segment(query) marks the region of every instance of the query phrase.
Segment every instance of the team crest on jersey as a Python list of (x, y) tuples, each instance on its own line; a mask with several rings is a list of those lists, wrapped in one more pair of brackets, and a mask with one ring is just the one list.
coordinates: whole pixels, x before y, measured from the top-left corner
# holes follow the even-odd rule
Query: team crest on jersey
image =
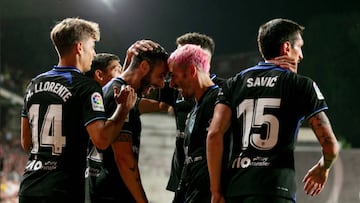
[(315, 82), (313, 82), (313, 86), (317, 95), (317, 97), (319, 100), (323, 100), (324, 98), (324, 97), (320, 90)]
[(97, 92), (96, 92), (92, 94), (91, 99), (92, 109), (95, 111), (105, 111), (104, 108), (103, 100), (101, 94)]

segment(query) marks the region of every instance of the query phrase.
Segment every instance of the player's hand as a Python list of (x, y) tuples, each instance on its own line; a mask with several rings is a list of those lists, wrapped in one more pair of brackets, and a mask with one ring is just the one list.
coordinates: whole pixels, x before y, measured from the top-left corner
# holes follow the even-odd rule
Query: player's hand
[(153, 49), (158, 47), (159, 45), (158, 43), (154, 42), (151, 40), (139, 40), (137, 41), (129, 47), (127, 51), (127, 55), (138, 55), (140, 50), (143, 51), (149, 51), (153, 50)]
[(304, 188), (305, 193), (312, 196), (318, 195), (323, 189), (327, 181), (330, 169), (325, 169), (321, 163), (322, 162), (319, 162), (309, 170), (305, 176), (303, 180), (304, 184), (305, 182)]
[(167, 104), (164, 102), (159, 102), (159, 110), (162, 112), (167, 112), (171, 106)]
[(129, 47), (126, 53), (126, 57), (124, 61), (123, 68), (125, 70), (127, 68), (130, 63), (132, 56), (140, 54), (139, 53), (139, 51), (151, 51), (159, 46), (159, 44), (150, 40), (138, 40)]
[(129, 110), (133, 108), (136, 102), (137, 96), (137, 95), (134, 89), (128, 85), (122, 85), (121, 89), (120, 89), (116, 86), (112, 87), (114, 88), (114, 97), (117, 103), (117, 104), (121, 104), (123, 109)]
[(285, 55), (274, 58), (273, 60), (269, 60), (269, 62), (281, 67), (285, 69), (287, 69), (295, 73), (297, 73), (297, 69), (298, 63), (295, 59), (290, 57), (286, 55)]

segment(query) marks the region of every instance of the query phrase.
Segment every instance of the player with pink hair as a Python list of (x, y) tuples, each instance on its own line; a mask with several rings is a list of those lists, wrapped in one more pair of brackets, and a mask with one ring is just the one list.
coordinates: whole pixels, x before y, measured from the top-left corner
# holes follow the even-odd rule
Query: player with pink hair
[(218, 94), (219, 88), (212, 80), (209, 73), (210, 65), (210, 59), (207, 52), (198, 45), (187, 44), (176, 49), (169, 57), (168, 62), (171, 77), (170, 86), (177, 89), (182, 94), (185, 99), (194, 98), (196, 103), (192, 110), (188, 115), (185, 130), (184, 146), (185, 152), (185, 163), (180, 181), (179, 186), (175, 194), (175, 202), (200, 202), (205, 203), (210, 202), (211, 198), (209, 177), (206, 158), (206, 143), (207, 129), (211, 121), (216, 98)]

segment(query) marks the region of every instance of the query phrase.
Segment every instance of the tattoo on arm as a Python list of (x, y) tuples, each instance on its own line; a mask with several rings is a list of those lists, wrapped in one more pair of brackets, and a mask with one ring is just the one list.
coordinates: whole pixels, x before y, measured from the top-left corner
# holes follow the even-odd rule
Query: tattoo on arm
[(313, 130), (317, 137), (319, 142), (321, 145), (323, 149), (323, 155), (324, 167), (326, 168), (330, 168), (334, 163), (336, 159), (338, 153), (337, 146), (337, 141), (332, 129), (331, 125), (329, 120), (324, 112), (320, 112), (315, 115), (311, 118), (310, 117), (309, 124), (310, 126)]
[(122, 133), (117, 137), (116, 141), (121, 142), (132, 142), (132, 138), (131, 135)]
[(138, 169), (137, 164), (131, 167), (129, 167), (130, 171), (136, 173), (136, 177), (135, 181), (139, 183), (141, 183), (140, 179), (140, 175)]
[(317, 136), (321, 145), (331, 144), (332, 142), (331, 138), (329, 135), (330, 131), (332, 133), (331, 125), (330, 124), (329, 120), (325, 114), (323, 113), (318, 113), (311, 118), (310, 122), (310, 126), (313, 130)]

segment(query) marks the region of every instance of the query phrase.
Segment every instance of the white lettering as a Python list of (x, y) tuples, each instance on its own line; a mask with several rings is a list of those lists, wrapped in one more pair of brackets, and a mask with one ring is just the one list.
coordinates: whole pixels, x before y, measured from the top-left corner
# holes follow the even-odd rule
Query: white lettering
[(42, 162), (40, 161), (32, 160), (32, 161), (27, 163), (26, 168), (26, 170), (38, 170), (42, 168)]
[(274, 76), (276, 77), (262, 77), (248, 78), (246, 82), (247, 82), (247, 87), (260, 87), (258, 86), (265, 87), (274, 87), (277, 81), (278, 76)]
[(66, 87), (59, 83), (52, 82), (46, 81), (45, 83), (41, 82), (35, 85), (34, 90), (35, 88), (35, 93), (45, 92), (44, 91), (55, 93), (60, 97), (61, 97), (64, 102), (66, 102), (72, 95), (72, 94)]
[(233, 161), (232, 168), (242, 168), (244, 169), (250, 167), (248, 166), (266, 167), (270, 165), (270, 162), (269, 162), (267, 157), (258, 157), (251, 159), (248, 157), (238, 157)]

